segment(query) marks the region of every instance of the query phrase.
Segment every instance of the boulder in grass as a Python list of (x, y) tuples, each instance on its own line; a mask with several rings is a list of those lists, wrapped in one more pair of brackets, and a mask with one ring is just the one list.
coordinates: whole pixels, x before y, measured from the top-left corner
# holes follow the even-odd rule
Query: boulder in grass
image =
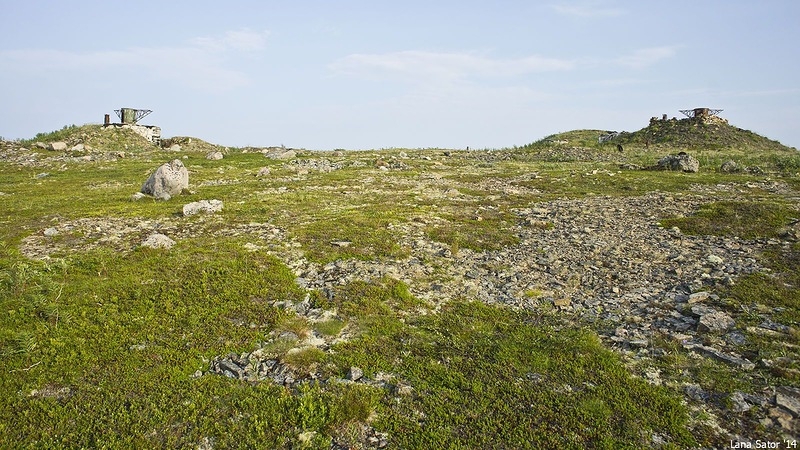
[(53, 151), (63, 151), (67, 149), (67, 144), (64, 142), (54, 142), (49, 144), (49, 149)]
[(651, 169), (658, 170), (681, 171), (683, 172), (696, 173), (699, 169), (699, 161), (695, 158), (683, 152), (676, 155), (669, 155), (659, 160)]
[(735, 161), (731, 160), (729, 160), (725, 162), (720, 166), (720, 172), (727, 173), (735, 173), (740, 171), (741, 170)]
[(169, 200), (171, 197), (181, 193), (184, 189), (188, 189), (189, 183), (189, 176), (188, 171), (180, 160), (176, 159), (159, 167), (148, 179), (141, 188), (141, 192), (161, 200)]
[(169, 249), (175, 244), (175, 241), (165, 235), (158, 233), (152, 233), (142, 242), (141, 246), (156, 249), (160, 248)]

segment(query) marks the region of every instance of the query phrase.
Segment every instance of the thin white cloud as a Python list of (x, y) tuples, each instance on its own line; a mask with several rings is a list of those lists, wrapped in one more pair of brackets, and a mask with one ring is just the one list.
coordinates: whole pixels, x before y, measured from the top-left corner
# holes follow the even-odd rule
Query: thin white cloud
[(270, 35), (268, 31), (257, 32), (246, 29), (243, 30), (231, 31), (226, 32), (223, 36), (215, 37), (198, 37), (191, 41), (199, 47), (208, 49), (214, 51), (232, 50), (249, 52), (262, 50), (266, 47), (267, 37)]
[(224, 91), (248, 85), (250, 80), (246, 74), (226, 66), (226, 59), (236, 52), (251, 52), (263, 49), (266, 44), (267, 32), (254, 32), (246, 30), (228, 32), (219, 37), (206, 37), (193, 39), (189, 45), (170, 47), (132, 47), (124, 50), (84, 52), (42, 49), (0, 51), (0, 65), (9, 70), (31, 70), (95, 72), (105, 70), (112, 70), (118, 73), (123, 70), (131, 70), (134, 75), (146, 79), (157, 79), (174, 82), (199, 90), (212, 91)]
[(593, 80), (588, 83), (589, 85), (605, 87), (611, 87), (630, 86), (646, 84), (653, 82), (650, 80), (635, 78), (615, 78), (613, 79), (605, 79)]
[(563, 15), (584, 18), (602, 18), (617, 17), (626, 14), (625, 10), (620, 8), (607, 5), (607, 2), (597, 1), (582, 1), (580, 2), (564, 2), (552, 5), (552, 9), (558, 13)]
[(659, 47), (652, 47), (638, 50), (628, 55), (623, 56), (616, 59), (616, 63), (630, 68), (639, 69), (647, 67), (674, 56), (677, 52), (677, 46), (661, 46)]
[(476, 77), (512, 77), (531, 73), (568, 70), (574, 67), (574, 62), (567, 60), (534, 56), (512, 59), (495, 59), (474, 53), (456, 52), (401, 51), (381, 54), (351, 54), (333, 63), (328, 67), (336, 73), (374, 78), (399, 78), (409, 81), (452, 81)]

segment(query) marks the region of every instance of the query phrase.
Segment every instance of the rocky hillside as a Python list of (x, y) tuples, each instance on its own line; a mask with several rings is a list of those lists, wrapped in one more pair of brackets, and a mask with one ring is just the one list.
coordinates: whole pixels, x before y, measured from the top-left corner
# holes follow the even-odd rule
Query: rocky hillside
[[(104, 131), (89, 127), (70, 127), (26, 141), (0, 143), (0, 383), (0, 447), (91, 448), (439, 448), (443, 442), (455, 448), (716, 448), (797, 439), (800, 429), (800, 159), (784, 147), (695, 149), (697, 172), (640, 170), (665, 156), (690, 149), (665, 143), (599, 144), (597, 130), (573, 130), (521, 148), (496, 151), (406, 150), (308, 152), (282, 148), (223, 148), (189, 136), (165, 139), (160, 148), (122, 130)], [(719, 164), (732, 159), (764, 170), (719, 171)], [(684, 124), (657, 121), (650, 131)]]
[(687, 118), (682, 119), (652, 120), (648, 126), (635, 132), (622, 134), (617, 140), (612, 141), (626, 145), (666, 147), (676, 147), (683, 148), (689, 151), (700, 148), (720, 150), (725, 149), (745, 149), (758, 152), (795, 150), (751, 131), (730, 125), (726, 120), (714, 117), (706, 120), (691, 119)]

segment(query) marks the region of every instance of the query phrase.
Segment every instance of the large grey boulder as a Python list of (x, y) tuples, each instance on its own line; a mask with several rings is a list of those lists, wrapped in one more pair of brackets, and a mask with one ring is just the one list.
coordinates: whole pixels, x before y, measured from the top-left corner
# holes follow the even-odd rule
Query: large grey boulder
[(49, 149), (55, 151), (63, 151), (67, 149), (67, 144), (64, 142), (59, 142), (54, 142), (49, 145)]
[(148, 179), (141, 188), (141, 192), (162, 200), (168, 200), (173, 196), (179, 194), (184, 189), (188, 189), (189, 183), (189, 176), (188, 171), (180, 160), (176, 159), (159, 167)]
[(681, 152), (680, 154), (674, 155), (669, 155), (659, 160), (653, 168), (656, 170), (662, 170), (679, 171), (695, 173), (699, 171), (699, 161), (695, 158), (685, 153)]

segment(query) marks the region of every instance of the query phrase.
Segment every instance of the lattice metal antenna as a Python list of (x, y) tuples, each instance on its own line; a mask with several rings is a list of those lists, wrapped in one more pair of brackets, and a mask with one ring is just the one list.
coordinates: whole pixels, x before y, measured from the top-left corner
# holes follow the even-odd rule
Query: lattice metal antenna
[(127, 108), (122, 108), (114, 111), (120, 119), (122, 124), (136, 124), (140, 120), (152, 112), (152, 110), (141, 109)]

